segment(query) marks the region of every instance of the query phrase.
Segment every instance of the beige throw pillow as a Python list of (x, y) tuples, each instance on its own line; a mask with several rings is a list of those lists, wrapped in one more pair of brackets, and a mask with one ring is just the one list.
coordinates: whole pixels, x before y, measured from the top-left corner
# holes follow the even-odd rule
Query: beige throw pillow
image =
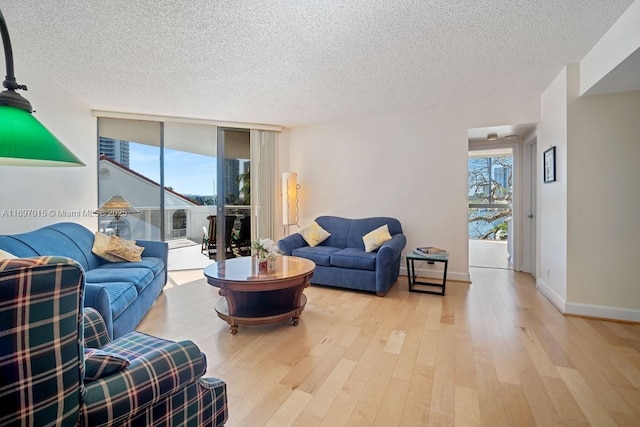
[(391, 240), (392, 236), (390, 234), (388, 228), (386, 224), (370, 232), (363, 236), (363, 240), (366, 252), (370, 252), (374, 251), (384, 244), (386, 241)]
[(314, 221), (306, 226), (305, 226), (298, 230), (299, 235), (300, 234), (310, 247), (314, 247), (318, 245), (327, 239), (331, 235), (327, 231), (322, 228), (317, 222)]
[(92, 250), (93, 253), (109, 262), (121, 262), (126, 261), (118, 256), (110, 255), (107, 251), (109, 247), (110, 237), (103, 233), (97, 232), (95, 233), (94, 244)]
[(134, 241), (126, 240), (116, 236), (111, 236), (106, 252), (107, 254), (118, 257), (124, 260), (132, 262), (137, 262), (141, 261), (141, 255), (144, 250), (144, 247), (137, 246)]
[(108, 236), (99, 232), (95, 232), (94, 244), (91, 251), (98, 256), (110, 262), (121, 262), (130, 261), (132, 262), (141, 261), (141, 254), (145, 248), (135, 245), (136, 241), (125, 240), (115, 236)]
[(16, 259), (17, 257), (14, 255), (8, 252), (1, 249), (0, 250), (0, 260), (12, 259)]

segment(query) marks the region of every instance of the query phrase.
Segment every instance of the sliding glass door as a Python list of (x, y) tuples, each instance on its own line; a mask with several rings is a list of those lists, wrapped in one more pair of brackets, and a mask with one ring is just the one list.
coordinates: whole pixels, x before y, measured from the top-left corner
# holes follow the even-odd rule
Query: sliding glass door
[[(99, 206), (115, 195), (120, 195), (141, 212), (137, 214), (120, 216), (118, 224), (123, 224), (119, 234), (124, 238), (168, 241), (171, 247), (199, 245), (203, 254), (214, 258), (245, 255), (250, 253), (251, 229), (251, 203), (250, 132), (243, 129), (219, 129), (213, 125), (167, 122), (151, 122), (121, 119), (99, 118), (98, 124), (99, 140), (99, 171), (98, 184)], [(106, 212), (99, 218), (100, 230), (108, 234), (115, 233), (113, 212)], [(218, 158), (219, 146), (224, 155)]]
[[(273, 238), (278, 182), (276, 166), (277, 131), (269, 130), (219, 127), (212, 124), (196, 124), (188, 122), (154, 121), (98, 117), (99, 152), (98, 183), (99, 206), (115, 195), (122, 196), (141, 212), (119, 217), (124, 223), (122, 237), (168, 241), (171, 248), (189, 245), (198, 246), (203, 254), (213, 259), (250, 255), (250, 242), (256, 238)], [(99, 218), (101, 231), (114, 235), (114, 212), (106, 212)]]
[(250, 135), (248, 130), (227, 128), (218, 128), (217, 139), (218, 157), (217, 161), (218, 177), (217, 192), (219, 196), (217, 205), (215, 243), (216, 249), (214, 257), (219, 261), (230, 257), (247, 256), (251, 254), (251, 221), (252, 215), (251, 202)]
[(164, 122), (163, 145), (164, 198), (163, 215), (165, 231), (163, 240), (168, 241), (175, 247), (201, 243), (204, 234), (203, 227), (208, 227), (208, 217), (215, 214), (216, 198), (215, 191), (216, 169), (216, 127), (204, 125)]
[(153, 122), (107, 119), (99, 119), (98, 198), (99, 207), (115, 195), (123, 197), (134, 207), (140, 210), (139, 214), (125, 214), (115, 219), (116, 212), (105, 211), (99, 218), (99, 230), (107, 234), (115, 234), (117, 229), (120, 236), (126, 239), (139, 239), (162, 240), (161, 195), (162, 170), (161, 165), (162, 154), (160, 145), (162, 129), (161, 123)]

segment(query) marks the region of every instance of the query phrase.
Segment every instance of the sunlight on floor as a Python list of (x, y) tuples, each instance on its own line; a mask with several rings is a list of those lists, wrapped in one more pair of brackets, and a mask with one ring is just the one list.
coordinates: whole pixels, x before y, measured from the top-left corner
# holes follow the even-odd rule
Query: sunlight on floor
[(201, 252), (201, 244), (192, 242), (189, 244), (170, 245), (168, 260), (169, 279), (164, 289), (166, 289), (191, 283), (203, 278), (203, 269), (214, 262)]
[(480, 240), (476, 239), (469, 239), (469, 265), (473, 267), (482, 267), (508, 269), (513, 268), (510, 265), (507, 249), (507, 241)]

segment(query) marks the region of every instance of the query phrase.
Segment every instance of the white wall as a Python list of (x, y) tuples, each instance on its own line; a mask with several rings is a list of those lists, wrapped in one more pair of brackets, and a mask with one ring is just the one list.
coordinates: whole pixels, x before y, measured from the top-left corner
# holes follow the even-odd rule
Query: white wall
[[(467, 191), (468, 128), (480, 125), (512, 123), (530, 123), (539, 121), (537, 101), (523, 100), (520, 107), (511, 108), (501, 116), (499, 108), (477, 108), (455, 111), (444, 109), (388, 115), (291, 129), (289, 133), (289, 168), (297, 173), (300, 186), (300, 226), (304, 225), (321, 215), (334, 215), (355, 218), (374, 216), (390, 216), (400, 220), (408, 240), (405, 252), (422, 245), (433, 245), (447, 248), (451, 254), (448, 277), (455, 280), (469, 280), (467, 220), (468, 199)], [(430, 275), (432, 268), (425, 263), (421, 268), (420, 274)]]
[(636, 189), (640, 178), (640, 92), (636, 91), (616, 94), (580, 97), (580, 74), (578, 64), (566, 66), (542, 95), (542, 118), (538, 134), (538, 158), (541, 166), (543, 151), (551, 145), (556, 146), (558, 182), (538, 185), (538, 286), (564, 313), (633, 321), (640, 321), (640, 289), (637, 285), (637, 260), (640, 253), (640, 242), (637, 231), (640, 227), (640, 192)]
[[(567, 143), (567, 73), (566, 66), (541, 95), (541, 123), (538, 129), (537, 157), (538, 161), (539, 181), (537, 187), (537, 268), (537, 287), (563, 312), (567, 296), (566, 266), (567, 258)], [(551, 183), (543, 183), (544, 166), (542, 162), (543, 152), (552, 146), (556, 146), (556, 181)]]
[[(8, 234), (29, 231), (44, 225), (67, 220), (81, 223), (92, 229), (97, 228), (97, 217), (90, 215), (68, 218), (63, 213), (75, 211), (89, 211), (97, 208), (96, 158), (96, 119), (92, 117), (89, 108), (66, 92), (59, 86), (19, 59), (15, 58), (15, 72), (19, 83), (27, 85), (29, 90), (22, 93), (31, 103), (36, 112), (35, 117), (56, 136), (88, 166), (82, 167), (45, 168), (29, 167), (0, 167), (0, 234)], [(34, 216), (32, 210), (42, 211), (45, 215)]]
[(640, 251), (640, 194), (637, 187), (640, 182), (640, 91), (606, 95), (579, 97), (579, 73), (576, 66), (570, 66), (569, 102), (568, 229), (568, 241), (567, 312), (595, 316), (640, 321), (640, 288), (638, 284), (637, 262)]

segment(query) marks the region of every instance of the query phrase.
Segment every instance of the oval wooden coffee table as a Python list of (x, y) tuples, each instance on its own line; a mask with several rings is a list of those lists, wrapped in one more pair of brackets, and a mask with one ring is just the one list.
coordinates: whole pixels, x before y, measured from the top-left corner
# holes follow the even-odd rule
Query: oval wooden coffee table
[(212, 264), (203, 270), (209, 284), (219, 288), (220, 298), (214, 306), (218, 316), (229, 324), (231, 333), (236, 335), (239, 325), (257, 325), (273, 323), (291, 319), (291, 324), (297, 326), (307, 300), (303, 292), (304, 288), (308, 287), (316, 264), (309, 260), (297, 257), (281, 256), (276, 259), (275, 268), (272, 272), (260, 271), (256, 257), (246, 257), (232, 258)]

